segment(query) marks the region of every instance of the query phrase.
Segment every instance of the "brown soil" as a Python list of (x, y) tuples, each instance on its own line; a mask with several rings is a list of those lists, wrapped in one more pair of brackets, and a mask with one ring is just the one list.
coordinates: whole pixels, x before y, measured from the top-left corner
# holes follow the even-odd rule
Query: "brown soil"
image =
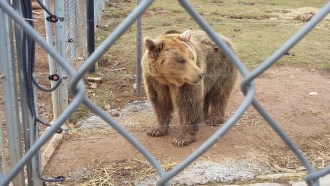
[[(280, 67), (268, 71), (255, 81), (257, 89), (257, 99), (277, 122), (286, 134), (291, 138), (313, 163), (318, 169), (330, 163), (330, 131), (329, 122), (330, 118), (329, 109), (330, 98), (328, 94), (330, 90), (330, 80), (317, 72), (287, 67)], [(292, 172), (304, 170), (302, 166), (293, 154), (271, 128), (251, 106), (234, 127), (197, 161), (211, 160), (219, 163), (244, 159), (251, 160), (255, 163), (266, 163), (272, 171), (279, 172), (283, 171)], [(74, 130), (66, 135), (45, 170), (45, 174), (53, 176), (63, 175), (69, 177), (75, 171), (83, 167), (93, 170), (114, 166), (119, 162), (146, 161), (125, 139), (108, 127), (95, 130)], [(178, 130), (178, 124), (176, 118), (172, 123), (169, 135), (161, 138), (151, 138), (146, 135), (146, 131), (155, 124), (155, 118), (150, 110), (128, 112), (123, 116), (115, 117), (116, 121), (121, 124), (162, 163), (167, 162), (177, 163), (181, 161), (197, 148), (219, 128), (201, 124), (197, 142), (182, 148), (175, 147), (171, 143)], [(243, 97), (237, 84), (227, 112), (228, 117), (232, 114), (242, 101)], [(120, 175), (130, 181), (134, 180), (128, 175)], [(74, 184), (68, 180), (65, 185)], [(119, 185), (123, 182), (115, 182)]]

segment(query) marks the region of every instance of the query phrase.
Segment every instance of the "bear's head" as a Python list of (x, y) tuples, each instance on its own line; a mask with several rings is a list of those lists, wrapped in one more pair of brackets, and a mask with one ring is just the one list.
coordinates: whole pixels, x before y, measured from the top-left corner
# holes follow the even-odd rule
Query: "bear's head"
[(191, 84), (195, 84), (199, 82), (202, 78), (204, 74), (203, 70), (196, 64), (197, 57), (196, 53), (194, 49), (190, 43), (191, 33), (190, 29), (182, 33), (171, 31), (164, 34), (155, 39), (152, 39), (148, 37), (145, 40), (145, 46), (147, 50), (147, 59), (149, 75), (152, 76), (160, 82), (165, 84), (177, 86), (181, 86), (186, 83)]

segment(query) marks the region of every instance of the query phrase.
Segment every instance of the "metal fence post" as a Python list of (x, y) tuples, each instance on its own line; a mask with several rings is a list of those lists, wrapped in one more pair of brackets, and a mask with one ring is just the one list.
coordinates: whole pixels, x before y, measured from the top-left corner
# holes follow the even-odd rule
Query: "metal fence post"
[[(52, 90), (51, 96), (52, 94), (53, 111), (53, 115), (54, 121), (59, 115), (59, 109), (58, 111), (59, 105), (58, 106), (59, 102), (57, 95), (58, 95), (58, 91), (57, 89), (53, 91)], [(49, 45), (53, 46), (52, 29), (52, 23), (51, 23), (45, 19), (45, 24), (46, 35), (46, 39)], [(53, 58), (48, 54), (49, 72), (50, 75), (55, 74), (56, 74), (56, 65)], [(49, 9), (49, 0), (43, 0), (45, 7)], [(57, 82), (51, 81), (51, 87), (54, 87), (56, 83)], [(44, 13), (45, 18), (49, 15), (48, 14), (45, 10)]]
[[(2, 74), (3, 87), (3, 93), (4, 103), (6, 115), (5, 119), (6, 123), (7, 136), (9, 147), (9, 154), (10, 164), (12, 168), (20, 159), (23, 155), (22, 151), (21, 138), (21, 130), (19, 118), (17, 95), (17, 91), (16, 70), (13, 56), (12, 52), (13, 52), (12, 42), (13, 34), (11, 27), (11, 21), (5, 13), (0, 9), (0, 25), (4, 25), (0, 29), (0, 33), (7, 33), (0, 35), (0, 46), (2, 46), (0, 51), (0, 55), (3, 59), (0, 65), (0, 74)], [(13, 181), (14, 184), (18, 186), (24, 186), (25, 179), (23, 170), (21, 170)]]
[[(21, 100), (20, 99), (21, 107), (21, 116), (22, 120), (21, 123), (23, 127), (24, 142), (24, 146), (25, 152), (33, 145), (31, 139), (31, 134), (32, 128), (31, 128), (33, 121), (32, 116), (28, 113), (30, 113), (28, 107), (28, 98), (26, 93), (27, 91), (25, 85), (25, 79), (22, 64), (26, 64), (25, 63), (21, 63), (21, 60), (27, 56), (22, 56), (17, 52), (17, 60), (19, 79), (20, 96)], [(34, 185), (34, 184), (37, 178), (33, 180), (33, 161), (30, 162), (26, 164), (27, 182), (25, 182), (25, 184), (30, 185)], [(21, 38), (23, 34), (23, 29), (22, 31), (19, 27), (15, 27), (16, 45), (16, 51), (20, 51), (22, 47), (21, 44), (23, 43), (18, 43), (18, 41), (22, 39)], [(14, 0), (13, 5), (22, 16), (22, 6), (21, 1), (15, 1)], [(14, 71), (13, 74), (17, 74)], [(12, 42), (12, 47), (14, 46)]]
[[(64, 0), (56, 0), (54, 5), (55, 15), (61, 19), (59, 21), (55, 23), (56, 44), (56, 48), (57, 50), (61, 55), (61, 56), (65, 58), (65, 42), (64, 21), (65, 23), (66, 19), (64, 16)], [(68, 78), (66, 73), (62, 67), (58, 67), (58, 75), (63, 78), (62, 83), (58, 88), (58, 95), (59, 105), (59, 114), (60, 114), (67, 108), (68, 104), (68, 92), (67, 88), (68, 82)]]
[[(85, 1), (87, 2), (86, 10), (87, 16), (87, 34), (88, 52), (88, 56), (92, 54), (93, 53), (95, 49), (94, 30), (95, 26), (94, 21), (94, 0), (89, 0)], [(89, 73), (95, 73), (96, 69), (95, 68), (95, 64), (90, 68)]]
[[(32, 136), (31, 137), (34, 128), (30, 126), (33, 126), (33, 119), (29, 111), (28, 106), (28, 100), (26, 92), (26, 88), (24, 84), (24, 78), (21, 74), (19, 77), (20, 86), (21, 106), (22, 122), (25, 148), (25, 152), (27, 152), (31, 147), (33, 145)], [(32, 174), (36, 172), (36, 163), (35, 159), (32, 159), (30, 163), (27, 163), (27, 185), (32, 186), (37, 185), (41, 185), (42, 183), (40, 179), (38, 178), (37, 174)], [(18, 62), (18, 69), (22, 71), (22, 68)], [(19, 73), (22, 74), (22, 72)], [(37, 183), (39, 182), (40, 184)]]

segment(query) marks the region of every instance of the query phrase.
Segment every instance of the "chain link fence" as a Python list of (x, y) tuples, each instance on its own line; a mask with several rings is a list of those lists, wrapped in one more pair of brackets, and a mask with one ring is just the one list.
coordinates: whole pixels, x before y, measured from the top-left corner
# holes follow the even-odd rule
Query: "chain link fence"
[(64, 16), (66, 19), (65, 24), (66, 55), (67, 60), (77, 69), (80, 65), (79, 61), (83, 61), (87, 56), (87, 44), (86, 39), (87, 35), (86, 8), (86, 0), (76, 1), (78, 0), (71, 0), (67, 1), (64, 1)]
[[(208, 24), (187, 0), (178, 0), (182, 6), (219, 47), (223, 50), (226, 55), (237, 68), (243, 77), (241, 84), (241, 89), (245, 97), (241, 104), (233, 115), (211, 136), (198, 148), (184, 160), (171, 170), (167, 171), (164, 170), (158, 160), (153, 157), (137, 140), (118, 123), (111, 118), (107, 113), (93, 103), (85, 94), (85, 86), (81, 78), (87, 73), (89, 68), (95, 64), (97, 59), (104, 54), (115, 42), (143, 13), (153, 2), (153, 0), (146, 0), (140, 2), (136, 8), (130, 13), (95, 51), (92, 55), (88, 57), (80, 67), (76, 71), (68, 62), (68, 60), (63, 57), (38, 34), (6, 1), (0, 1), (0, 24), (5, 25), (8, 17), (14, 20), (15, 24), (25, 31), (27, 35), (42, 46), (56, 62), (59, 65), (72, 77), (69, 85), (72, 96), (72, 100), (68, 106), (52, 124), (44, 134), (31, 145), (22, 158), (12, 164), (9, 172), (3, 171), (3, 166), (0, 175), (0, 185), (3, 186), (7, 185), (18, 175), (24, 176), (21, 173), (24, 168), (33, 158), (38, 152), (42, 146), (66, 121), (75, 110), (82, 104), (83, 104), (105, 121), (137, 149), (157, 171), (159, 178), (156, 185), (169, 185), (171, 179), (192, 163), (203, 154), (233, 127), (251, 104), (256, 109), (263, 118), (292, 151), (306, 168), (308, 172), (304, 179), (309, 186), (320, 186), (319, 178), (324, 176), (330, 173), (330, 165), (318, 171), (292, 141), (273, 119), (255, 97), (256, 88), (253, 81), (262, 74), (275, 63), (303, 38), (307, 34), (330, 12), (330, 2), (326, 3), (322, 9), (308, 22), (277, 50), (260, 65), (251, 72), (244, 66), (240, 60), (217, 35)], [(5, 69), (11, 69), (5, 65), (9, 59), (8, 51), (12, 48), (5, 33), (8, 33), (5, 27), (0, 27), (0, 44), (7, 47), (1, 48), (0, 53), (4, 58), (5, 62), (1, 62), (1, 78), (5, 87), (8, 77), (14, 77), (8, 73), (4, 73)], [(19, 137), (10, 132), (9, 141)], [(75, 33), (69, 32), (67, 39), (72, 37), (76, 37)], [(20, 131), (16, 127), (7, 130), (11, 132)], [(69, 21), (65, 24), (69, 26), (76, 24)], [(14, 100), (6, 96), (5, 101)], [(16, 96), (9, 92), (5, 95)], [(15, 105), (15, 103), (10, 103), (8, 107)], [(75, 48), (71, 45), (68, 49)], [(77, 56), (73, 51), (72, 53)]]
[(102, 12), (109, 0), (102, 0), (94, 1), (94, 20), (87, 20), (86, 9), (87, 11), (87, 0), (69, 0), (64, 2), (64, 14), (65, 20), (64, 24), (65, 40), (65, 47), (66, 55), (65, 53), (66, 58), (75, 69), (78, 69), (79, 67), (88, 56), (87, 48), (88, 48), (86, 40), (87, 36), (87, 23), (93, 22), (95, 27), (99, 24), (101, 20)]

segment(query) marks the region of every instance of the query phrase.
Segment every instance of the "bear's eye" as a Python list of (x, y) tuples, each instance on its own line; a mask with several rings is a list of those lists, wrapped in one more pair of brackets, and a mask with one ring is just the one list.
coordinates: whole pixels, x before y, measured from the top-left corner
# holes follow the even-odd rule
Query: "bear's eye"
[(177, 60), (178, 62), (183, 64), (184, 63), (187, 61), (183, 58), (178, 58)]

